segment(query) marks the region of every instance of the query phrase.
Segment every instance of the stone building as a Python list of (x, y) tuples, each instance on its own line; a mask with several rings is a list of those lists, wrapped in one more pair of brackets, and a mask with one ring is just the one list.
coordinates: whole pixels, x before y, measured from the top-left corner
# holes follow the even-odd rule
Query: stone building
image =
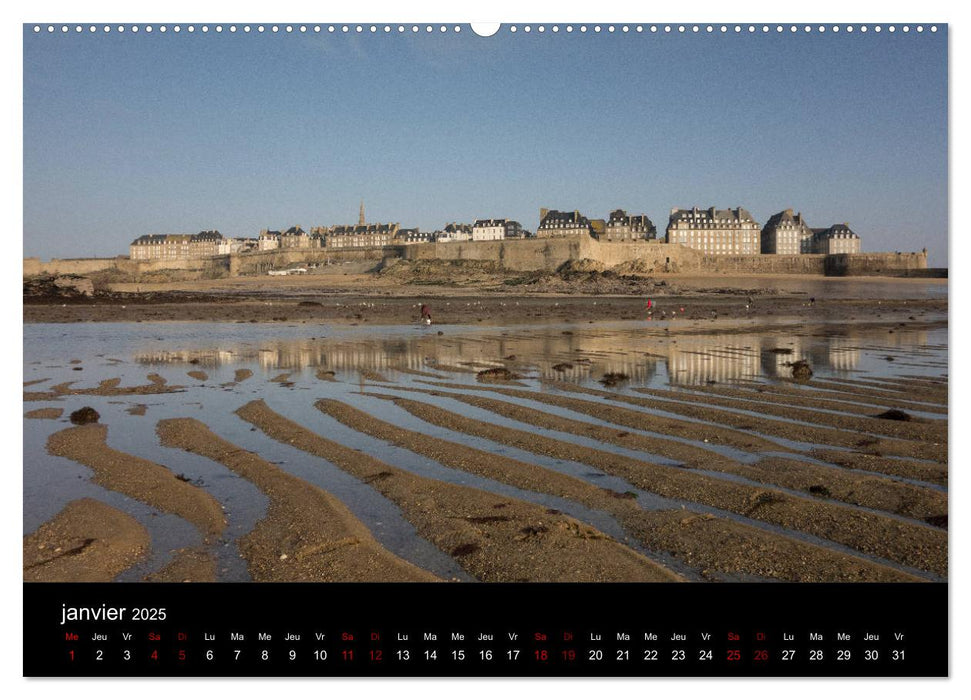
[(218, 231), (210, 231), (202, 231), (197, 234), (154, 234), (141, 236), (130, 244), (130, 259), (135, 260), (157, 260), (188, 259), (220, 256), (220, 247), (224, 240)]
[(343, 249), (352, 248), (376, 248), (391, 245), (400, 228), (399, 223), (384, 224), (380, 223), (370, 224), (360, 224), (354, 225), (340, 225), (331, 227), (324, 237), (324, 247), (329, 248)]
[(292, 249), (295, 248), (310, 248), (319, 247), (320, 243), (320, 239), (319, 235), (308, 234), (298, 225), (290, 228), (279, 235), (279, 247)]
[(189, 243), (190, 251), (190, 257), (196, 258), (203, 257), (213, 257), (219, 255), (219, 247), (223, 240), (223, 236), (216, 230), (206, 230), (192, 236)]
[(258, 239), (252, 238), (223, 238), (218, 245), (218, 255), (224, 255), (235, 254), (252, 251), (258, 249)]
[(506, 226), (506, 219), (481, 219), (474, 222), (472, 229), (472, 241), (489, 241), (502, 240), (505, 238)]
[(430, 232), (423, 232), (416, 228), (410, 228), (406, 229), (399, 229), (394, 239), (394, 243), (407, 245), (412, 244), (425, 243), (434, 242), (434, 235)]
[(668, 243), (680, 244), (699, 251), (707, 255), (754, 255), (760, 252), (760, 227), (748, 211), (742, 208), (719, 210), (714, 208), (702, 209), (696, 207), (691, 209), (672, 208), (665, 238)]
[(603, 233), (597, 236), (599, 240), (611, 242), (620, 241), (648, 240), (657, 238), (657, 230), (652, 221), (645, 215), (628, 215), (625, 210), (618, 209), (611, 212)]
[(572, 212), (564, 212), (541, 208), (540, 213), (540, 223), (535, 234), (537, 238), (555, 238), (582, 235), (590, 235), (592, 229), (590, 221), (576, 210)]
[(761, 236), (761, 254), (796, 254), (813, 252), (813, 230), (808, 226), (800, 213), (794, 214), (791, 208), (771, 216), (762, 229)]
[(473, 227), (468, 224), (452, 222), (446, 225), (442, 231), (437, 233), (435, 237), (436, 242), (459, 242), (472, 240)]
[(258, 239), (258, 250), (263, 251), (278, 249), (280, 245), (281, 232), (273, 230), (264, 229), (260, 231)]
[(826, 255), (849, 253), (861, 253), (861, 240), (858, 235), (851, 230), (847, 223), (833, 225), (824, 229), (813, 229), (813, 252)]
[(519, 239), (527, 237), (528, 232), (523, 229), (520, 222), (512, 220), (506, 220), (504, 227), (504, 238), (509, 239)]
[(191, 239), (191, 234), (151, 234), (141, 236), (133, 241), (130, 246), (130, 259), (136, 260), (189, 258), (189, 243)]

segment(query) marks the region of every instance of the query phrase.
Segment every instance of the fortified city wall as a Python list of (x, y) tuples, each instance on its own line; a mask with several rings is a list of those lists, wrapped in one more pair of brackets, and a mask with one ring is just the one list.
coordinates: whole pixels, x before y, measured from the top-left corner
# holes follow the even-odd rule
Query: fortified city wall
[[(875, 276), (879, 275), (924, 276), (932, 272), (940, 272), (935, 270), (928, 270), (926, 254), (922, 253), (877, 253), (837, 254), (826, 256), (824, 274), (831, 276)], [(945, 276), (938, 274), (934, 276)]]
[(433, 243), (414, 244), (404, 247), (404, 258), (408, 260), (465, 260), (498, 262), (502, 268), (511, 271), (554, 270), (569, 260), (587, 257), (582, 253), (586, 240), (581, 241), (578, 237), (558, 239), (520, 239), (508, 241), (492, 241)]
[(230, 256), (229, 272), (231, 276), (264, 274), (271, 270), (278, 270), (301, 265), (314, 264), (323, 265), (347, 262), (358, 262), (373, 261), (376, 267), (382, 260), (390, 258), (394, 259), (403, 257), (403, 250), (407, 246), (388, 246), (381, 248), (350, 250), (338, 250), (326, 248), (298, 249), (291, 248), (252, 252)]
[(770, 255), (706, 255), (681, 245), (649, 241), (601, 243), (593, 238), (575, 238), (477, 242), (458, 242), (421, 244), (404, 247), (404, 257), (409, 260), (470, 260), (499, 261), (504, 269), (520, 272), (539, 270), (552, 271), (570, 260), (589, 259), (600, 262), (607, 268), (639, 260), (638, 271), (644, 273), (715, 273), (843, 275), (908, 275), (927, 269), (926, 253), (877, 253), (828, 255), (814, 254)]
[(35, 257), (23, 259), (23, 277), (29, 277), (42, 274), (53, 275), (85, 275), (101, 272), (112, 272), (135, 279), (141, 275), (154, 272), (183, 272), (186, 279), (225, 276), (230, 270), (230, 256), (220, 256), (208, 258), (163, 260), (134, 261), (127, 257), (118, 256), (113, 258), (52, 259), (46, 263)]
[(30, 277), (42, 274), (58, 275), (67, 274), (77, 274), (81, 275), (115, 268), (120, 264), (128, 262), (127, 258), (55, 259), (43, 263), (40, 258), (32, 257), (23, 259), (23, 277)]
[(568, 261), (588, 259), (600, 262), (607, 269), (627, 263), (640, 274), (686, 273), (802, 274), (836, 276), (882, 275), (897, 276), (946, 276), (946, 270), (929, 270), (925, 253), (875, 253), (820, 255), (705, 255), (684, 246), (651, 241), (601, 243), (593, 238), (577, 238), (435, 243), (391, 246), (374, 249), (348, 250), (320, 249), (284, 249), (202, 259), (134, 261), (127, 258), (53, 259), (46, 263), (37, 258), (24, 258), (23, 277), (45, 274), (59, 275), (72, 274), (82, 275), (108, 271), (136, 280), (142, 274), (167, 271), (186, 279), (264, 274), (269, 271), (302, 265), (374, 262), (375, 269), (384, 261), (402, 258), (408, 260), (495, 261), (510, 272), (553, 271)]

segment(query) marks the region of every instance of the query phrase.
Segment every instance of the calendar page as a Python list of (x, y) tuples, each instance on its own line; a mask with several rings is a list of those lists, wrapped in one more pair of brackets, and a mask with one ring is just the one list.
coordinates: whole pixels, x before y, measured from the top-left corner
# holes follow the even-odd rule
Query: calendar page
[(25, 676), (424, 676), (831, 677), (948, 676), (948, 25), (944, 23), (116, 23), (23, 24), (23, 563)]

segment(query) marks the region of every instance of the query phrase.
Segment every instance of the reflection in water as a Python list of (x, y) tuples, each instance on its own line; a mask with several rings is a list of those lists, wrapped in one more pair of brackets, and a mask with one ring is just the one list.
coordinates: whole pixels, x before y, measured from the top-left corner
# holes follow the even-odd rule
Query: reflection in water
[(827, 368), (837, 373), (856, 370), (859, 366), (861, 359), (861, 350), (858, 339), (842, 337), (828, 337), (816, 339), (796, 338), (780, 347), (768, 347), (762, 350), (761, 367), (765, 376), (782, 378), (791, 376), (791, 364), (800, 360), (806, 360), (814, 369)]
[[(460, 571), (457, 563), (418, 535), (393, 502), (323, 459), (311, 457), (254, 429), (234, 413), (241, 404), (259, 397), (288, 418), (330, 438), (412, 472), (560, 510), (619, 538), (625, 531), (610, 518), (566, 499), (525, 491), (446, 466), (395, 444), (368, 436), (312, 408), (317, 398), (335, 399), (401, 427), (535, 463), (624, 495), (630, 490), (646, 508), (660, 497), (583, 464), (537, 455), (425, 422), (398, 406), (360, 391), (400, 396), (414, 388), (429, 389), (427, 377), (406, 375), (402, 370), (430, 371), (450, 382), (479, 387), (475, 372), (485, 367), (506, 366), (522, 377), (520, 384), (532, 392), (553, 391), (569, 395), (562, 385), (543, 385), (549, 379), (593, 385), (608, 372), (627, 374), (629, 381), (614, 387), (619, 393), (629, 387), (760, 381), (791, 377), (790, 363), (805, 358), (819, 377), (857, 371), (884, 381), (913, 374), (942, 377), (947, 368), (947, 327), (913, 331), (901, 326), (874, 328), (841, 324), (735, 326), (711, 324), (621, 322), (498, 328), (439, 327), (314, 328), (328, 337), (306, 337), (307, 328), (271, 324), (235, 325), (169, 324), (79, 324), (68, 329), (51, 323), (24, 327), (24, 377), (32, 394), (68, 381), (93, 389), (106, 379), (117, 379), (123, 387), (144, 385), (146, 373), (159, 372), (177, 392), (136, 396), (88, 394), (31, 399), (24, 408), (56, 407), (65, 409), (59, 421), (24, 419), (24, 533), (52, 517), (69, 499), (88, 495), (128, 511), (149, 529), (156, 557), (145, 566), (156, 571), (176, 549), (198, 544), (199, 535), (190, 525), (90, 483), (91, 470), (45, 452), (49, 434), (67, 427), (70, 412), (88, 404), (100, 413), (112, 447), (157, 462), (200, 484), (226, 507), (229, 539), (251, 529), (266, 511), (266, 499), (252, 486), (215, 462), (158, 445), (155, 427), (159, 419), (194, 416), (241, 449), (257, 453), (287, 473), (332, 492), (395, 554), (448, 577)], [(577, 438), (460, 402), (452, 389), (442, 389), (443, 396), (422, 395), (420, 401), (469, 417), (615, 453), (656, 459), (641, 448), (601, 444), (592, 437)], [(749, 463), (766, 453), (744, 452), (727, 444), (702, 443), (700, 436), (669, 439)], [(247, 575), (235, 549), (220, 549), (220, 579), (239, 580)], [(601, 418), (526, 400), (526, 407), (628, 431)], [(670, 505), (708, 513), (712, 508), (685, 501)], [(191, 382), (184, 378), (192, 368), (205, 369), (206, 378)], [(316, 380), (314, 369), (334, 371), (336, 381)], [(670, 401), (657, 409), (644, 409), (645, 421), (672, 406)], [(781, 448), (802, 445), (781, 437), (771, 438)], [(747, 516), (725, 512), (718, 516), (748, 523)], [(376, 373), (396, 384), (378, 388)], [(802, 532), (779, 528), (779, 532), (805, 540)], [(723, 474), (717, 478), (737, 481), (745, 477)], [(294, 373), (290, 382), (276, 376)]]
[(135, 361), (145, 364), (189, 363), (208, 366), (255, 362), (266, 371), (322, 368), (338, 372), (413, 370), (470, 374), (487, 367), (506, 365), (521, 374), (535, 378), (582, 382), (599, 379), (606, 372), (625, 373), (632, 383), (698, 384), (791, 377), (791, 363), (800, 360), (808, 361), (816, 373), (841, 373), (861, 370), (867, 354), (883, 360), (891, 353), (911, 354), (911, 360), (937, 356), (937, 347), (928, 345), (928, 331), (920, 330), (894, 332), (838, 327), (805, 335), (797, 328), (778, 327), (757, 333), (672, 333), (667, 329), (629, 325), (615, 328), (576, 327), (575, 331), (546, 327), (472, 333), (465, 335), (415, 335), (389, 338), (378, 335), (348, 338), (290, 338), (238, 340), (231, 349), (149, 350), (136, 352)]
[[(833, 370), (853, 370), (859, 365), (861, 351), (854, 340), (840, 337), (831, 337), (826, 339), (828, 347), (826, 357), (826, 361)], [(926, 342), (926, 333), (923, 333), (917, 342)], [(819, 364), (819, 358), (814, 356), (810, 364)]]
[(679, 339), (676, 346), (671, 347), (667, 357), (668, 377), (669, 383), (690, 384), (701, 384), (709, 381), (752, 380), (759, 376), (760, 339), (732, 336), (707, 336), (699, 338)]

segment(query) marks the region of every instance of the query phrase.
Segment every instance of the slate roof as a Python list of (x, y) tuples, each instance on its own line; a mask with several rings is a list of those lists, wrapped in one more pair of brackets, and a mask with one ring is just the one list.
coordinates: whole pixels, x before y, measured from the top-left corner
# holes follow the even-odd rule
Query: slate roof
[(618, 209), (611, 212), (607, 227), (624, 226), (628, 225), (633, 226), (642, 226), (648, 231), (656, 231), (656, 227), (647, 215), (628, 215), (626, 211), (622, 209)]
[(352, 235), (375, 234), (394, 234), (397, 230), (397, 224), (366, 224), (362, 225), (341, 225), (333, 226), (328, 233), (331, 235)]
[(802, 227), (808, 231), (814, 231), (817, 229), (810, 229), (805, 220), (800, 213), (794, 214), (792, 209), (787, 209), (783, 211), (772, 215), (763, 227), (763, 231), (769, 231), (783, 224), (792, 224)]
[(706, 209), (693, 208), (687, 209), (676, 208), (672, 210), (670, 217), (670, 223), (676, 223), (682, 221), (707, 221), (728, 219), (731, 223), (754, 222), (752, 215), (745, 209), (740, 207), (733, 209), (717, 209), (713, 207)]
[(576, 211), (567, 211), (549, 210), (546, 215), (540, 223), (540, 228), (548, 228), (557, 226), (564, 227), (590, 227), (590, 220)]
[(849, 228), (847, 223), (833, 225), (828, 228), (812, 229), (815, 238), (819, 239), (836, 237), (847, 238), (859, 238), (859, 236)]
[(199, 241), (215, 241), (222, 240), (222, 235), (217, 231), (203, 231), (197, 234), (151, 234), (140, 236), (132, 242), (132, 245), (157, 245), (169, 243), (189, 243)]

